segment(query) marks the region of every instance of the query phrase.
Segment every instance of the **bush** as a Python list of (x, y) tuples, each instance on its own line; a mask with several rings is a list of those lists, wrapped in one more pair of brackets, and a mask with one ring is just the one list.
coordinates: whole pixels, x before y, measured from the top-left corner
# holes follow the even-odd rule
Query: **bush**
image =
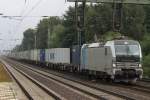
[(143, 66), (144, 72), (144, 76), (146, 76), (150, 77), (150, 54), (149, 54), (143, 58)]
[(149, 54), (150, 54), (150, 34), (145, 34), (141, 42), (142, 47), (143, 55), (146, 56)]

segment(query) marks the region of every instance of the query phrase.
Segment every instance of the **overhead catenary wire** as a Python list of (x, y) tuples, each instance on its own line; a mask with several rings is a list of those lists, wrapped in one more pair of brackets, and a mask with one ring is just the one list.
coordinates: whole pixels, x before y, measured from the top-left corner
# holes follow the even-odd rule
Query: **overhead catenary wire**
[[(29, 1), (25, 0), (23, 9), (20, 13), (20, 15), (16, 16), (8, 16), (10, 15), (6, 16), (4, 16), (2, 17), (8, 18), (14, 20), (20, 21), (16, 27), (16, 30), (13, 32), (17, 33), (20, 28), (21, 26), (22, 28), (22, 24), (25, 18), (35, 18), (46, 17), (50, 17), (48, 16), (29, 16), (32, 11), (36, 9), (39, 5), (40, 3), (41, 5), (42, 0), (38, 0), (31, 8), (32, 9), (28, 10), (28, 11), (29, 12), (25, 13), (27, 10), (26, 9), (28, 3), (27, 2)], [(59, 13), (63, 6), (64, 7), (66, 3), (66, 0), (65, 0), (62, 6), (57, 10), (56, 15), (57, 17)]]
[(25, 16), (27, 16), (35, 9), (36, 9), (43, 0), (38, 0), (38, 2), (26, 13)]
[[(21, 16), (11, 16), (11, 17), (20, 17), (21, 18), (19, 24), (16, 26), (21, 27), (22, 25), (21, 25), (26, 17), (27, 18), (28, 15), (42, 2), (42, 0), (38, 0), (36, 3), (25, 15), (21, 15)], [(17, 32), (20, 28), (16, 28), (16, 31), (15, 32)], [(27, 3), (27, 0), (25, 0), (25, 5)], [(24, 11), (25, 12), (25, 11)], [(32, 16), (33, 17), (33, 16)], [(35, 17), (35, 16), (34, 16)], [(22, 18), (21, 17), (22, 17)]]
[(60, 6), (56, 13), (56, 16), (58, 16), (58, 14), (63, 7), (63, 10), (65, 5), (66, 7), (66, 0), (65, 0), (63, 4), (63, 5)]
[[(22, 21), (21, 17), (20, 18), (16, 18), (16, 16), (2, 16), (3, 18), (7, 18), (11, 20), (13, 20), (20, 21), (16, 27), (15, 26), (14, 32), (16, 33), (15, 29), (16, 30), (18, 30), (18, 25), (19, 27)], [(27, 7), (26, 3), (27, 5), (27, 0), (25, 0), (24, 4), (21, 11), (19, 15), (20, 16), (22, 16), (26, 10), (26, 5)]]
[(22, 15), (25, 13), (27, 4), (27, 1), (25, 0), (24, 4), (21, 11), (19, 15), (21, 16)]

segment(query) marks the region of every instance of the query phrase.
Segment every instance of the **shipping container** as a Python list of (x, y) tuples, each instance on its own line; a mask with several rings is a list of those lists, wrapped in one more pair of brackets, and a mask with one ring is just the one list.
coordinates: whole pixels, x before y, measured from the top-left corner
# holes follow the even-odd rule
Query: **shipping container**
[(45, 49), (40, 49), (40, 62), (45, 62)]
[(38, 51), (37, 53), (38, 50), (36, 48), (35, 50), (31, 50), (31, 56), (30, 60), (35, 61), (37, 61), (38, 57)]
[(74, 65), (80, 65), (80, 53), (81, 47), (78, 45), (74, 46), (73, 46), (71, 50), (71, 63)]
[(40, 49), (37, 49), (37, 61), (40, 61)]
[(46, 61), (47, 62), (54, 63), (55, 59), (55, 54), (54, 56), (55, 52), (55, 49), (46, 49), (45, 53), (46, 55), (46, 59), (45, 57)]
[(34, 52), (34, 56), (33, 61), (37, 61), (38, 59), (38, 50), (36, 50), (38, 49), (34, 50), (33, 54)]
[(45, 59), (46, 57), (46, 62), (55, 63), (65, 63), (70, 64), (70, 48), (56, 48), (52, 49), (46, 49), (46, 56)]
[(27, 56), (26, 60), (30, 60), (31, 58), (31, 50), (28, 50), (27, 52)]
[(34, 50), (29, 51), (31, 52), (30, 59), (32, 62), (34, 59)]
[(81, 69), (92, 70), (94, 71), (107, 72), (111, 71), (112, 67), (112, 58), (113, 60), (112, 54), (110, 48), (111, 47), (97, 47), (93, 48), (86, 48), (82, 49), (82, 51), (81, 55), (82, 53), (81, 57), (82, 55), (81, 60)]

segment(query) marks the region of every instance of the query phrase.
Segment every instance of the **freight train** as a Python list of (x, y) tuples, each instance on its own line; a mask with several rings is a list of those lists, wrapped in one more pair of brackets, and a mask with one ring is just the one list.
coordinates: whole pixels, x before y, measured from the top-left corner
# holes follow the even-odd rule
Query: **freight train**
[(125, 39), (127, 40), (114, 40), (108, 41), (104, 43), (99, 43), (83, 44), (82, 47), (78, 46), (74, 46), (71, 48), (61, 48), (41, 49), (31, 50), (16, 52), (12, 52), (7, 56), (13, 58), (14, 58), (18, 60), (23, 60), (31, 63), (38, 64), (41, 66), (45, 66), (52, 69), (62, 70), (63, 71), (78, 72), (83, 73), (89, 76), (94, 76), (100, 78), (110, 79), (116, 81), (134, 82), (135, 83), (137, 79), (141, 79), (143, 74), (142, 63), (142, 58), (141, 47), (138, 41), (133, 40), (129, 40)]

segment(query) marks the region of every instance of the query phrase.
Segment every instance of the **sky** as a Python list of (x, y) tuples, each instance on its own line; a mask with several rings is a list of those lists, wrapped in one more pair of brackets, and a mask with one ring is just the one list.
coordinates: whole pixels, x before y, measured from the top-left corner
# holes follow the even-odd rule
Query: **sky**
[[(69, 6), (73, 6), (75, 4), (68, 2), (65, 1), (67, 0), (0, 0), (0, 13), (4, 14), (0, 16), (0, 52), (4, 50), (8, 50), (12, 49), (16, 45), (21, 43), (23, 37), (23, 33), (26, 29), (31, 28), (36, 28), (37, 25), (42, 17), (39, 16), (63, 16), (63, 15), (68, 8)], [(21, 18), (17, 18), (13, 17), (9, 18), (5, 17), (2, 16), (22, 16)]]

